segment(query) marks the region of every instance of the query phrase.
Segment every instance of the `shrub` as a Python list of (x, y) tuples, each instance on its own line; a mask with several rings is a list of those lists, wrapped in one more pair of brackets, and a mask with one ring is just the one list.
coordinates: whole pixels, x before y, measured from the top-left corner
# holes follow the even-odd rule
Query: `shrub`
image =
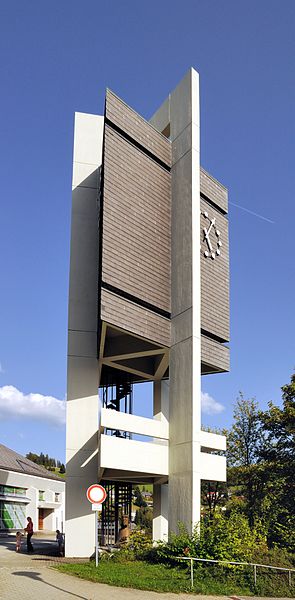
[(293, 568), (295, 564), (293, 556), (289, 554), (287, 550), (278, 547), (274, 547), (270, 549), (265, 548), (261, 547), (254, 548), (252, 558), (252, 562), (260, 564), (264, 564), (288, 568), (288, 567)]
[(150, 536), (144, 531), (146, 530), (137, 529), (130, 533), (127, 548), (130, 552), (131, 549), (136, 555), (141, 552), (146, 551), (152, 548), (152, 540)]
[[(222, 514), (217, 514), (213, 520), (203, 521), (200, 526), (196, 527), (192, 535), (189, 535), (184, 525), (179, 523), (179, 534), (172, 533), (167, 544), (160, 543), (150, 555), (153, 562), (161, 561), (173, 564), (181, 562), (176, 558), (184, 555), (197, 558), (210, 559), (225, 561), (232, 561), (251, 562), (254, 548), (264, 551), (267, 549), (264, 532), (259, 523), (255, 528), (251, 529), (246, 517), (240, 513), (232, 513), (228, 518)], [(146, 557), (148, 560), (148, 553)]]
[(202, 522), (200, 529), (200, 533), (196, 540), (194, 557), (205, 558), (211, 559), (248, 562), (252, 559), (253, 549), (261, 546), (266, 548), (265, 535), (259, 523), (252, 530), (249, 525), (248, 520), (243, 514), (236, 512), (232, 512), (228, 518), (221, 514), (217, 514), (213, 521)]

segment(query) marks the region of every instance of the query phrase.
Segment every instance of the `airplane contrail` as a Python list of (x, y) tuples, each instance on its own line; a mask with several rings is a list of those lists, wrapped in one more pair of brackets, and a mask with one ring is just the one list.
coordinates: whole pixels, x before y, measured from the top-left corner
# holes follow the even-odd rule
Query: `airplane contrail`
[(272, 224), (274, 224), (276, 223), (272, 220), (257, 213), (253, 211), (235, 203), (231, 201), (229, 201), (229, 205), (230, 204), (243, 210), (254, 216), (255, 216)]

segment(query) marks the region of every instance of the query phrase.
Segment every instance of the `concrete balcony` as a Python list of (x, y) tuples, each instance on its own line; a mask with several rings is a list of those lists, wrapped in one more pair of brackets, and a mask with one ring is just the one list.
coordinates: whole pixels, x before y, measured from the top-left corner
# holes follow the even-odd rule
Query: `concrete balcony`
[(163, 439), (168, 439), (169, 435), (169, 427), (167, 421), (162, 421), (155, 418), (153, 419), (128, 414), (110, 409), (102, 408), (101, 411), (101, 429), (105, 428), (133, 433), (154, 438)]
[(204, 452), (200, 452), (201, 468), (201, 480), (218, 481), (226, 481), (226, 458), (222, 456), (209, 454)]
[(168, 476), (168, 445), (164, 445), (156, 442), (146, 442), (138, 441), (102, 434), (100, 438), (100, 468), (109, 470), (131, 472), (138, 474), (149, 474), (152, 476)]
[(204, 431), (200, 431), (200, 440), (201, 446), (202, 448), (206, 448), (212, 450), (218, 450), (225, 451), (226, 449), (226, 438), (225, 436), (209, 432)]
[[(102, 408), (100, 415), (100, 437), (99, 470), (110, 479), (122, 471), (122, 478), (129, 473), (131, 478), (140, 476), (154, 478), (168, 477), (169, 471), (169, 425), (166, 419), (146, 418), (128, 414), (110, 409)], [(226, 481), (226, 458), (209, 452), (214, 451), (226, 451), (226, 440), (225, 436), (207, 432), (199, 431), (200, 449), (200, 463), (201, 479), (216, 481)], [(105, 429), (131, 433), (152, 438), (152, 441), (138, 441), (105, 434)]]
[(201, 479), (215, 481), (226, 481), (226, 458), (222, 456), (209, 453), (212, 451), (226, 451), (226, 437), (221, 435), (203, 431), (200, 431), (201, 457)]

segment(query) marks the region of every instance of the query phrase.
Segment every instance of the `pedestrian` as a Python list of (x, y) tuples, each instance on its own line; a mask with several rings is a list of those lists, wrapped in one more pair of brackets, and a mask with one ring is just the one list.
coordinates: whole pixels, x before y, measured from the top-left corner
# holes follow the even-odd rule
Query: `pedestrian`
[(62, 556), (63, 556), (64, 546), (64, 539), (63, 534), (59, 531), (61, 530), (56, 530), (56, 539), (58, 546), (59, 555)]
[(24, 531), (27, 533), (27, 552), (30, 553), (34, 552), (34, 550), (33, 546), (31, 542), (31, 538), (32, 538), (34, 532), (33, 527), (33, 523), (31, 517), (27, 517), (28, 524)]
[(16, 534), (16, 552), (20, 552), (21, 550), (22, 537), (22, 533), (18, 531)]

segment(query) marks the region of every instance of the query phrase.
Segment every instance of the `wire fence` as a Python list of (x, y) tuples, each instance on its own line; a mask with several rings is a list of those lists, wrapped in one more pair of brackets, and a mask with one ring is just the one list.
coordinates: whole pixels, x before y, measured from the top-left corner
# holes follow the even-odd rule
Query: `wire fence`
[(257, 583), (257, 568), (263, 568), (275, 570), (288, 572), (288, 582), (290, 589), (292, 585), (292, 575), (295, 571), (295, 569), (270, 565), (261, 564), (257, 563), (237, 562), (233, 561), (224, 561), (212, 559), (205, 559), (192, 557), (182, 556), (180, 557), (175, 557), (180, 560), (187, 560), (191, 562), (190, 567), (191, 587), (194, 588), (194, 582), (193, 561), (205, 563), (212, 563), (224, 565), (238, 565), (242, 566), (253, 567), (254, 581), (255, 587)]

